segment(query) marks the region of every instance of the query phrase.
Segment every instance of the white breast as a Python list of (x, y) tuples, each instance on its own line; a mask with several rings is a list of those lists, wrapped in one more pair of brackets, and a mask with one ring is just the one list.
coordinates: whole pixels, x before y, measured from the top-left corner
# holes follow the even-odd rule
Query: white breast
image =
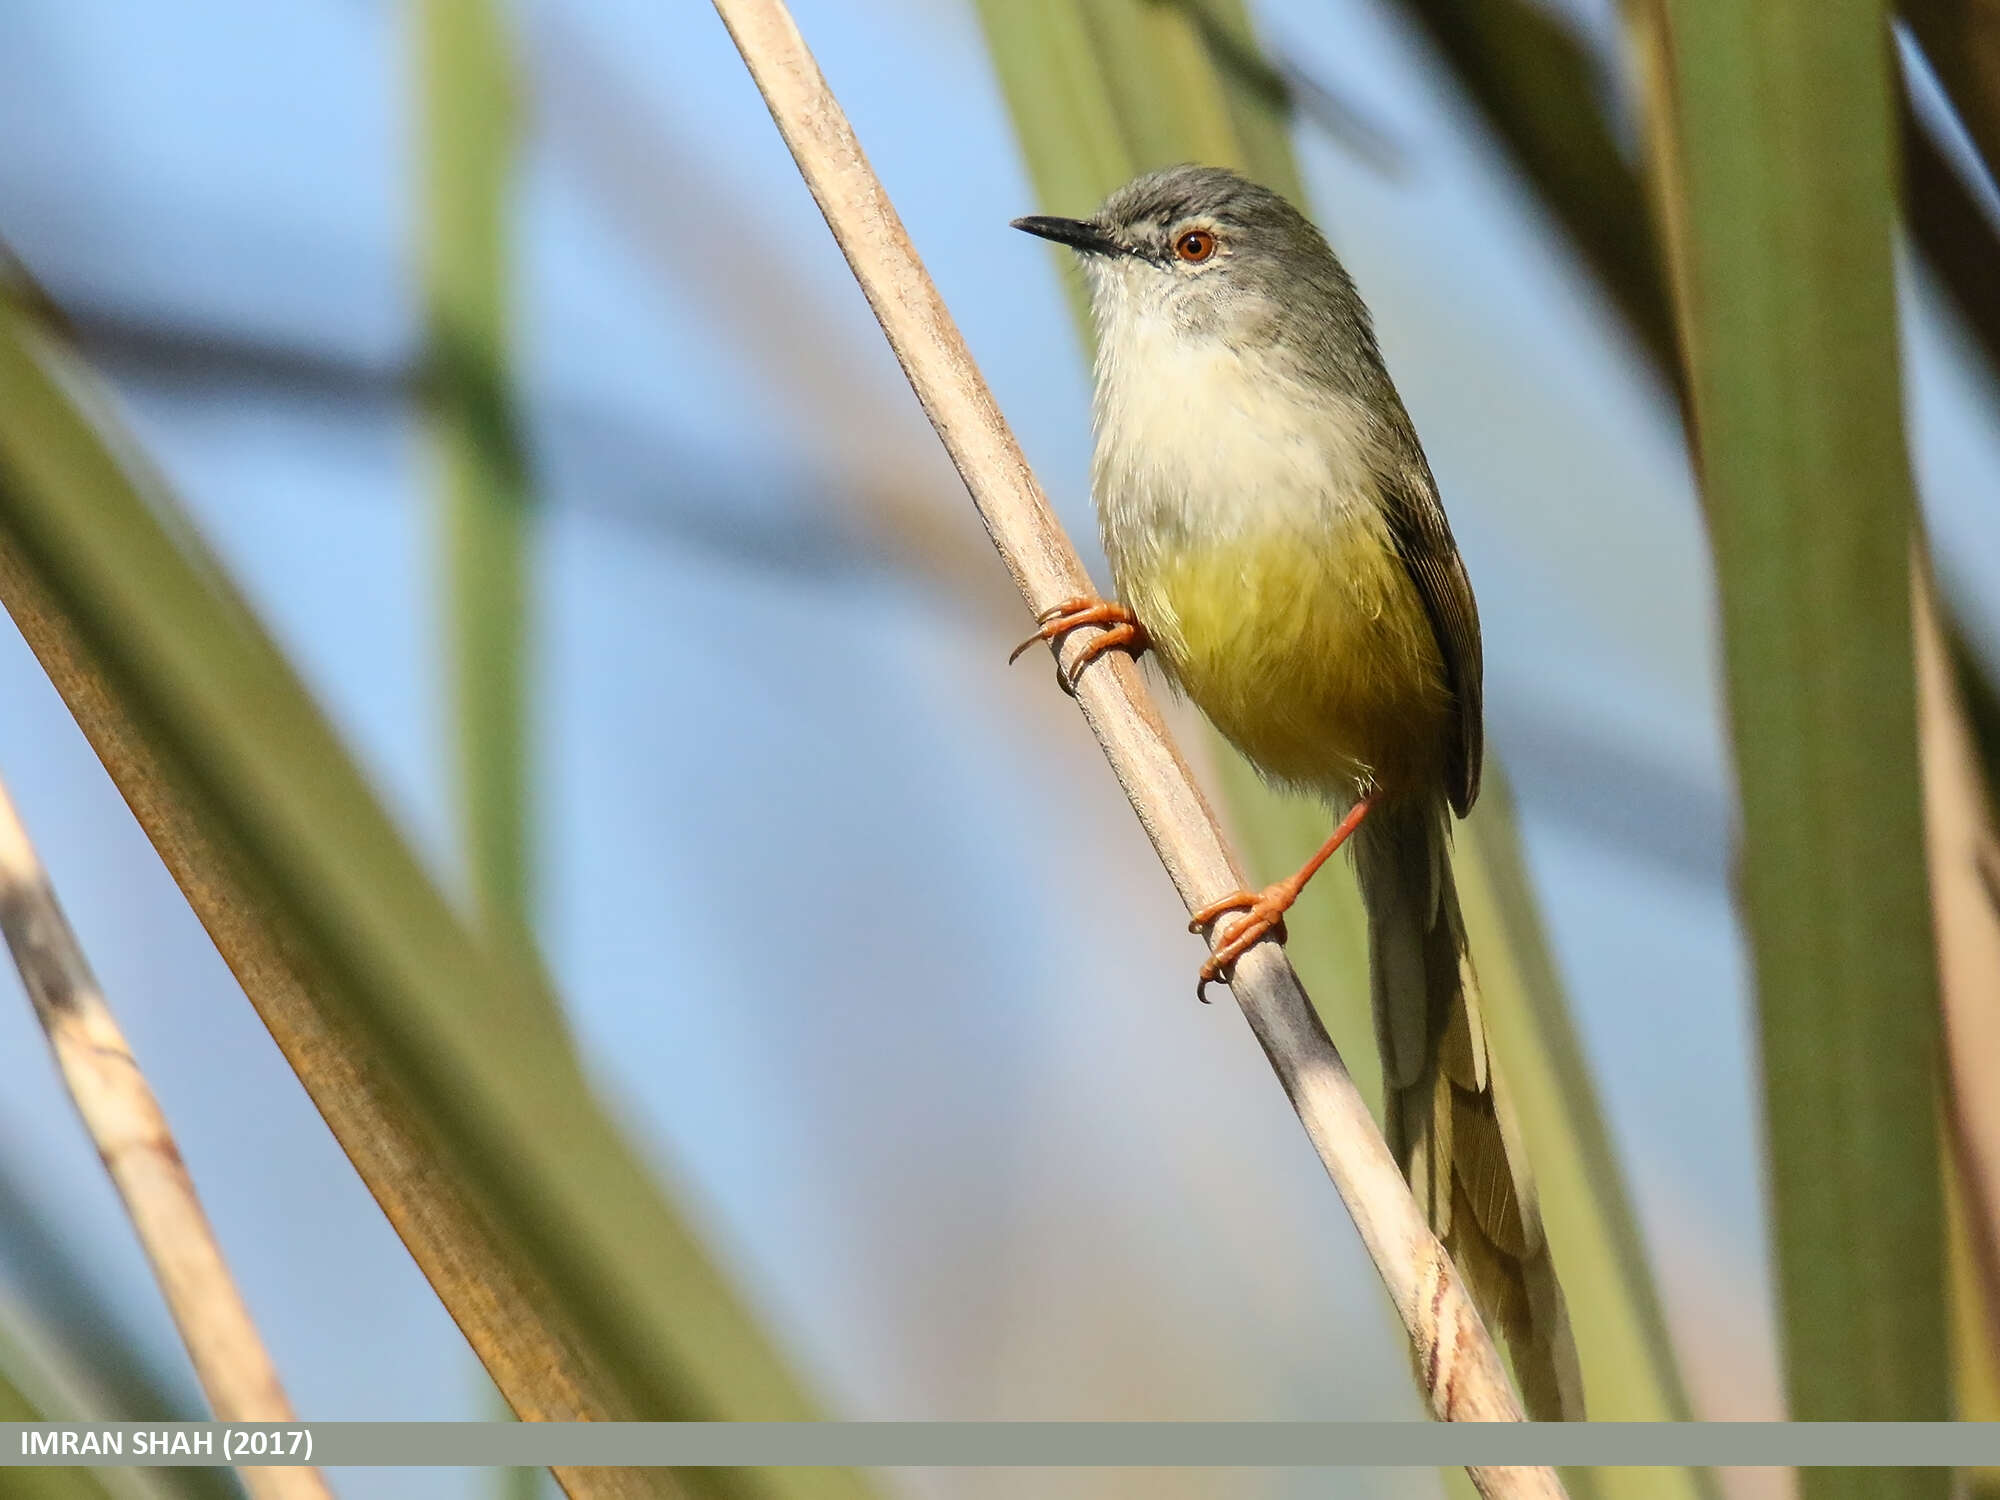
[(1135, 315), (1114, 288), (1105, 288), (1097, 300), (1102, 340), (1096, 373), (1094, 489), (1108, 554), (1119, 577), (1190, 540), (1220, 541), (1255, 534), (1294, 534), (1308, 544), (1362, 520), (1374, 522), (1379, 440), (1364, 408), (1323, 389), (1304, 387), (1277, 357), (1240, 354), (1217, 336), (1184, 332), (1167, 315)]

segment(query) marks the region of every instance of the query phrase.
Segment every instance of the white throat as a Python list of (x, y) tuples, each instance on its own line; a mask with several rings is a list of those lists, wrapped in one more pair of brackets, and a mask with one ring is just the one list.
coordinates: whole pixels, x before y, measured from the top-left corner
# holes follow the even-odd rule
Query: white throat
[(1192, 305), (1197, 288), (1161, 285), (1161, 270), (1142, 261), (1087, 261), (1099, 338), (1093, 411), (1096, 436), (1092, 486), (1113, 571), (1148, 565), (1147, 552), (1253, 534), (1296, 533), (1304, 543), (1360, 521), (1380, 524), (1376, 498), (1387, 451), (1379, 425), (1361, 403), (1300, 379), (1294, 363), (1279, 351), (1230, 337), (1234, 330), (1210, 308)]

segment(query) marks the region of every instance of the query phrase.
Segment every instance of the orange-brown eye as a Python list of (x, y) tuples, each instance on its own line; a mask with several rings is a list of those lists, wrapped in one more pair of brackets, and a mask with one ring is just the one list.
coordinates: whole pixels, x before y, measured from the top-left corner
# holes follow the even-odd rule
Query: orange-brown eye
[(1185, 262), (1198, 263), (1206, 260), (1212, 256), (1216, 248), (1216, 238), (1210, 231), (1195, 229), (1184, 232), (1175, 242), (1174, 251)]

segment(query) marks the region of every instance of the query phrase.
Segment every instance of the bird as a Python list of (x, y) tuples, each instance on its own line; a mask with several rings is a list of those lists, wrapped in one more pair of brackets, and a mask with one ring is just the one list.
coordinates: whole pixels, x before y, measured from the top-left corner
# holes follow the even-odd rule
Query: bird
[(1483, 1315), (1503, 1332), (1528, 1414), (1544, 1421), (1582, 1418), (1581, 1372), (1519, 1131), (1490, 1048), (1451, 864), (1450, 818), (1471, 812), (1483, 762), (1482, 645), (1475, 598), (1424, 451), (1383, 359), (1366, 304), (1324, 235), (1285, 197), (1224, 168), (1186, 163), (1148, 173), (1115, 190), (1090, 218), (1022, 217), (1012, 227), (1068, 247), (1082, 266), (1096, 332), (1092, 490), (1116, 598), (1073, 598), (1042, 614), (1025, 648), (1092, 628), (1061, 681), (1066, 688), (1106, 650), (1146, 654), (1270, 783), (1321, 798), (1335, 814), (1332, 835), (1300, 871), (1260, 892), (1239, 892), (1194, 913), (1191, 929), (1213, 935), (1198, 995), (1255, 943), (1284, 936), (1283, 917), (1310, 879), (1343, 847), (1350, 849), (1367, 917), (1371, 1000), (1384, 1080), (1385, 1137), (1428, 1220), (1464, 1274)]

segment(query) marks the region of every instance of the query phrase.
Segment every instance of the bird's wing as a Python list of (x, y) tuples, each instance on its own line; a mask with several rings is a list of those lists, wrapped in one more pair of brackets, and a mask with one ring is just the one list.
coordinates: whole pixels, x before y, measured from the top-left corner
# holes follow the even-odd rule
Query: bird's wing
[(1421, 597), (1442, 657), (1447, 681), (1455, 699), (1456, 731), (1447, 756), (1448, 795), (1453, 810), (1463, 818), (1477, 797), (1483, 756), (1482, 647), (1475, 599), (1430, 470), (1412, 435), (1409, 449), (1391, 472), (1383, 475), (1382, 501), (1399, 553)]

